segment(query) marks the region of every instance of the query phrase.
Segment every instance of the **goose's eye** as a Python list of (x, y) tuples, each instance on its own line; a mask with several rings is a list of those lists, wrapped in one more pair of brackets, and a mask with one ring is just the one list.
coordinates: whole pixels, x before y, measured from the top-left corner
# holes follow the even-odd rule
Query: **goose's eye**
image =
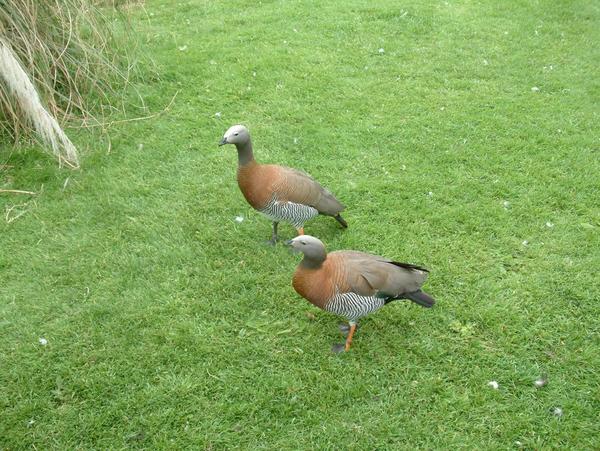
[(306, 241), (302, 240), (301, 243), (302, 245), (306, 245), (307, 244)]
[(238, 136), (240, 134), (236, 132), (236, 133), (233, 134), (236, 136)]

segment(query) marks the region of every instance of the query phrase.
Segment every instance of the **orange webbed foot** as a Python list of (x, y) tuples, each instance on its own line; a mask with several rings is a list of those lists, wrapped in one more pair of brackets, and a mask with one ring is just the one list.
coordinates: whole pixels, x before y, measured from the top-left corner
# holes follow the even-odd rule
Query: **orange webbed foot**
[(356, 329), (356, 324), (351, 323), (350, 326), (350, 330), (346, 340), (345, 347), (345, 348), (346, 353), (350, 348), (352, 341), (353, 336)]
[(347, 334), (346, 342), (343, 344), (337, 344), (332, 347), (332, 352), (337, 353), (345, 352), (349, 350), (352, 342), (352, 339), (358, 325), (354, 323), (347, 324), (349, 325), (344, 324), (340, 324), (339, 328), (342, 333)]

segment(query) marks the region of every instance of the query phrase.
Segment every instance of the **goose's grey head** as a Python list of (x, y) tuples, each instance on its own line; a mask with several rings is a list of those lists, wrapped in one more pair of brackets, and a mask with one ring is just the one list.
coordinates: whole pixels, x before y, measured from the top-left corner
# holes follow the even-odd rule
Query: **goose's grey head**
[(324, 261), (327, 255), (326, 249), (324, 245), (319, 239), (309, 235), (301, 235), (285, 243), (297, 251), (303, 253), (306, 259), (316, 261)]
[(250, 135), (248, 130), (245, 126), (241, 125), (234, 125), (227, 130), (223, 136), (222, 140), (219, 142), (219, 146), (227, 144), (246, 144), (250, 139)]

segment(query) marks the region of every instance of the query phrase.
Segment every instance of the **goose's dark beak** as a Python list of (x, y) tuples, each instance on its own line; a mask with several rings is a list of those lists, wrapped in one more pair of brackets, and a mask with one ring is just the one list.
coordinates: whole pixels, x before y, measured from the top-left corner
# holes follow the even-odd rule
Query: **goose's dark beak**
[(293, 242), (293, 240), (288, 240), (283, 243), (287, 246), (291, 246)]
[(221, 146), (227, 144), (228, 144), (227, 137), (223, 137), (221, 141), (220, 141), (218, 145)]

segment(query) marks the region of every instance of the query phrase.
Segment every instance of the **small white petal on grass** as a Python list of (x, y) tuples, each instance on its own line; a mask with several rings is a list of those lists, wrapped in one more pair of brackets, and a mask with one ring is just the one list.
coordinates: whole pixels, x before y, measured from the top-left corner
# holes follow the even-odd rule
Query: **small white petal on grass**
[(293, 28), (293, 32), (297, 33), (299, 31), (295, 28)]
[(139, 143), (137, 149), (139, 150), (137, 151), (142, 151), (144, 147), (144, 144), (143, 143)]
[(430, 191), (426, 194), (430, 197), (434, 196), (433, 195), (433, 192), (431, 191)]
[(489, 63), (487, 59), (484, 59), (483, 62), (484, 65), (489, 65)]
[(215, 115), (215, 117), (220, 118), (222, 114), (221, 112), (216, 112)]
[(503, 201), (503, 207), (506, 209), (510, 208), (511, 205), (509, 201)]
[(487, 385), (496, 390), (499, 388), (499, 383), (496, 381), (489, 381)]
[(554, 224), (551, 222), (547, 222), (545, 223), (546, 227), (550, 228), (554, 227)]
[(383, 48), (379, 48), (378, 52), (380, 53), (378, 54), (382, 54), (386, 52), (385, 51)]
[(522, 243), (523, 246), (528, 246), (529, 243), (528, 240), (524, 240)]
[(406, 170), (406, 165), (402, 164), (404, 165), (401, 165), (401, 169), (404, 170)]
[(252, 73), (253, 78), (254, 76), (255, 78), (257, 74), (254, 70)]
[(539, 92), (540, 90), (540, 88), (536, 86), (535, 86), (531, 88), (531, 91), (534, 92)]
[(561, 417), (563, 415), (563, 411), (562, 408), (558, 407), (553, 407), (555, 408), (551, 409), (552, 414), (557, 417)]
[(27, 427), (29, 427), (34, 426), (32, 425), (36, 422), (35, 421), (34, 419), (30, 419), (27, 423)]
[(515, 446), (520, 447), (524, 446), (523, 445), (523, 443), (522, 442), (517, 440), (517, 441), (514, 442)]
[(40, 345), (45, 346), (49, 343), (48, 342), (47, 339), (46, 339), (42, 337), (38, 339), (40, 340), (39, 341)]
[(548, 381), (547, 377), (543, 376), (540, 377), (534, 381), (534, 386), (537, 388), (541, 388), (547, 385)]
[(294, 138), (294, 144), (298, 144), (298, 138)]
[(236, 222), (239, 223), (243, 222), (244, 221), (244, 217), (242, 216), (236, 216), (235, 219)]
[(182, 45), (184, 46), (180, 46), (177, 48), (181, 51), (184, 51), (188, 49), (188, 46), (186, 45)]

